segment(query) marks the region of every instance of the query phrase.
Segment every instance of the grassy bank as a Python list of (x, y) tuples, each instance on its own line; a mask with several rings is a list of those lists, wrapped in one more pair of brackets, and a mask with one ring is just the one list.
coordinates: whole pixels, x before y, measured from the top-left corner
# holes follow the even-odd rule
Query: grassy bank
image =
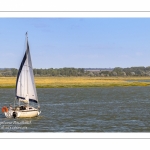
[[(35, 81), (37, 89), (38, 88), (57, 88), (66, 87), (64, 88), (73, 87), (105, 87), (122, 86), (149, 86), (150, 84), (150, 82), (146, 82), (146, 80), (150, 80), (150, 77), (35, 77)], [(0, 88), (14, 88), (15, 86), (16, 78), (14, 77), (0, 77)]]

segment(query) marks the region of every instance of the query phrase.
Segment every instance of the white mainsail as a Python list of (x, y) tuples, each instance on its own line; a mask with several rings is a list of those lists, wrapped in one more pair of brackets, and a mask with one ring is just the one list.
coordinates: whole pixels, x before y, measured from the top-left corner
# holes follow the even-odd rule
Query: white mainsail
[(31, 101), (38, 103), (38, 99), (36, 90), (35, 85), (33, 71), (30, 52), (28, 41), (27, 32), (26, 34), (26, 50), (23, 58), (19, 69), (18, 72), (16, 83), (16, 95), (17, 99), (24, 102), (25, 103), (29, 103)]

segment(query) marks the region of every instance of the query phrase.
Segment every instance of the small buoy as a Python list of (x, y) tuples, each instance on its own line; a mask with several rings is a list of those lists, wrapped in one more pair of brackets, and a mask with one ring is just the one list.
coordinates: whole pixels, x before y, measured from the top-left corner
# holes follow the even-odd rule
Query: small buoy
[(8, 108), (5, 106), (2, 107), (2, 112), (5, 113), (3, 112), (8, 112)]

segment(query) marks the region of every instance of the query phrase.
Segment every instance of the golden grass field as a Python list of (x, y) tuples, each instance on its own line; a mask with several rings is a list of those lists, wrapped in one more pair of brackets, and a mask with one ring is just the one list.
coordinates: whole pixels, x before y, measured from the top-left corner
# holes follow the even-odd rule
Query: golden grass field
[[(146, 82), (145, 80), (150, 80), (150, 77), (35, 77), (35, 83), (37, 88), (59, 88), (66, 87), (64, 88), (73, 87), (105, 87), (122, 86), (149, 86), (150, 84), (150, 82)], [(0, 77), (0, 88), (15, 88), (16, 78), (17, 77)]]

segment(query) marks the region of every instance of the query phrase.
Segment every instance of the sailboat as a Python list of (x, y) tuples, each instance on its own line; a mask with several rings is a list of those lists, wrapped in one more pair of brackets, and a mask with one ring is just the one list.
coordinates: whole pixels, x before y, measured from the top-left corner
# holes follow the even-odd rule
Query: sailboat
[[(29, 45), (27, 31), (26, 34), (26, 49), (22, 60), (19, 68), (16, 80), (15, 95), (14, 106), (11, 106), (11, 105), (8, 107), (4, 106), (2, 109), (2, 111), (8, 119), (9, 118), (19, 118), (38, 117), (41, 112), (36, 90), (33, 71), (31, 58)], [(35, 106), (36, 103), (36, 108)]]

